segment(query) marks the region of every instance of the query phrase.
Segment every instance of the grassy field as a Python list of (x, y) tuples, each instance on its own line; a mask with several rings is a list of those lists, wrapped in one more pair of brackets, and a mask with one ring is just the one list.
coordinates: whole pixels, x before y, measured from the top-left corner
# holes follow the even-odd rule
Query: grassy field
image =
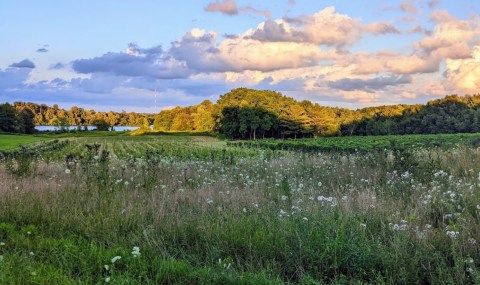
[(0, 134), (0, 150), (9, 150), (17, 148), (20, 146), (25, 146), (34, 143), (47, 140), (46, 138), (28, 135), (18, 135), (4, 134)]
[(262, 147), (238, 147), (210, 137), (144, 136), (132, 137), (124, 136), (90, 137), (73, 137), (37, 144), (25, 150), (6, 153), (0, 167), (0, 284), (313, 284), (480, 284), (480, 163), (480, 149), (461, 137), (450, 145), (434, 143), (424, 146), (406, 145), (402, 148), (379, 148), (373, 152), (352, 152), (338, 151), (320, 152)]

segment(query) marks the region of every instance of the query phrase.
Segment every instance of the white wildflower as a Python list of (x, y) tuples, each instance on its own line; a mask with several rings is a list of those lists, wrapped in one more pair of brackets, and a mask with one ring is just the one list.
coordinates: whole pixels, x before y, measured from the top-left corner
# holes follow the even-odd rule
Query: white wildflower
[(138, 246), (134, 246), (131, 253), (133, 256), (133, 257), (137, 258), (136, 257), (140, 256), (140, 248)]
[(106, 277), (105, 280), (106, 283), (109, 283), (111, 281), (111, 277)]
[(460, 234), (459, 233), (458, 231), (447, 231), (446, 233), (448, 237), (452, 238), (453, 239), (458, 238), (456, 237)]
[(113, 264), (117, 261), (121, 259), (121, 256), (116, 256), (111, 259), (111, 263)]
[(284, 195), (282, 195), (281, 198), (282, 201), (286, 201), (288, 198), (288, 196)]
[(72, 173), (71, 172), (70, 169), (66, 168), (68, 169), (65, 169), (65, 173), (68, 174)]
[(107, 271), (111, 270), (110, 269), (109, 265), (104, 265), (105, 270)]

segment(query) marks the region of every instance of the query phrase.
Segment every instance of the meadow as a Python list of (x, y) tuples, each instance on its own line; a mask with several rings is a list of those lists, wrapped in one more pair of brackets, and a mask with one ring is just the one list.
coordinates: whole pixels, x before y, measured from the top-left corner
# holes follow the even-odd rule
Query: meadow
[(22, 135), (4, 134), (0, 133), (0, 151), (9, 150), (11, 150), (20, 147), (20, 146), (47, 140), (45, 138), (34, 136), (26, 135)]
[[(392, 137), (379, 147), (375, 144), (382, 139), (348, 138), (350, 148), (311, 148), (320, 141), (328, 141), (330, 145), (342, 146), (347, 138), (333, 138), (314, 140), (227, 142), (210, 137), (194, 136), (136, 136), (117, 135), (55, 138), (19, 149), (2, 152), (0, 170), (0, 284), (342, 284), (480, 284), (480, 150), (476, 145), (477, 135), (461, 135), (417, 137)], [(271, 147), (276, 143), (288, 143), (296, 147)]]

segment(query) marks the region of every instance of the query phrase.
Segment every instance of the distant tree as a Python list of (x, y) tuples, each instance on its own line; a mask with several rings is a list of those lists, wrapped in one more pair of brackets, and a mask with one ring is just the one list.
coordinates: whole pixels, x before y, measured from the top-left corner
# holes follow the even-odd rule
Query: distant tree
[(96, 127), (96, 130), (103, 131), (108, 131), (110, 127), (110, 126), (106, 121), (102, 119), (99, 119), (94, 122), (94, 126)]
[(9, 103), (5, 103), (0, 105), (0, 131), (7, 132), (17, 132), (17, 131), (19, 124), (17, 117), (15, 108), (11, 105)]

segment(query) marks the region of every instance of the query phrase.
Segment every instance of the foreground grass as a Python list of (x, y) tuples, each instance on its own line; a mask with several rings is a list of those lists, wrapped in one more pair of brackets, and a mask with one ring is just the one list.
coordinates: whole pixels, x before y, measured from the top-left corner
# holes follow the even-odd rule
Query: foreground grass
[(29, 135), (18, 135), (4, 134), (0, 134), (0, 150), (9, 150), (17, 148), (20, 146), (23, 146), (42, 141), (49, 140), (46, 138)]
[[(115, 159), (83, 151), (83, 158), (69, 164), (40, 158), (30, 173), (19, 177), (0, 167), (0, 284), (106, 284), (228, 284), (478, 284), (480, 220), (480, 150), (469, 147), (458, 147), (445, 151), (439, 148), (415, 151), (342, 154), (291, 153), (228, 149), (224, 152), (212, 147), (211, 153), (190, 143), (131, 142), (122, 142), (125, 152), (133, 155)], [(170, 150), (176, 143), (179, 154)]]

